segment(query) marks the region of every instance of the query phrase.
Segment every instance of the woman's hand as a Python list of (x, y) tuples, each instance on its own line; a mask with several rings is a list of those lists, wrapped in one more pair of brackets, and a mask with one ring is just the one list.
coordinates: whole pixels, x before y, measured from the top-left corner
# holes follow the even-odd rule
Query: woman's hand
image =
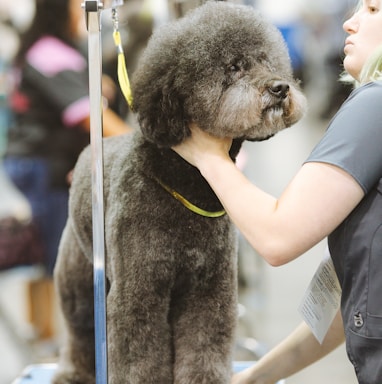
[(229, 158), (229, 150), (232, 143), (232, 139), (226, 138), (217, 138), (203, 131), (195, 124), (191, 122), (190, 127), (192, 132), (192, 136), (180, 144), (172, 148), (176, 152), (187, 161), (198, 168), (202, 167), (205, 164), (212, 158)]

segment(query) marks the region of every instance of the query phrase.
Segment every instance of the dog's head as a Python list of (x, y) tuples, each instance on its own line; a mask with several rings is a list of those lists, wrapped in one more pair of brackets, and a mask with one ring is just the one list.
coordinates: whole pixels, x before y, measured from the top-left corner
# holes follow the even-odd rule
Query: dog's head
[(189, 122), (196, 122), (200, 128), (216, 136), (252, 140), (262, 140), (272, 136), (279, 131), (294, 124), (302, 117), (307, 103), (294, 78), (286, 45), (278, 29), (251, 7), (223, 2), (208, 2), (180, 19), (166, 25), (155, 31), (139, 63), (132, 80), (133, 108), (137, 114), (141, 129), (145, 137), (160, 146), (168, 147), (178, 144), (190, 135)]

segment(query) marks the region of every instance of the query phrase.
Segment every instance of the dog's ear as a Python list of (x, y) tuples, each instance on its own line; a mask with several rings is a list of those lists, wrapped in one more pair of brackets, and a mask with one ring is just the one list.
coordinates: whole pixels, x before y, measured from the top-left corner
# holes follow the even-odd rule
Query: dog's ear
[(144, 76), (137, 78), (134, 83), (133, 96), (133, 109), (137, 114), (137, 118), (142, 132), (145, 138), (154, 143), (160, 147), (171, 147), (181, 142), (191, 134), (189, 127), (189, 119), (184, 110), (184, 101), (185, 97), (184, 90), (179, 89), (176, 84), (177, 80), (175, 71), (170, 70), (161, 75), (151, 76), (146, 72)]

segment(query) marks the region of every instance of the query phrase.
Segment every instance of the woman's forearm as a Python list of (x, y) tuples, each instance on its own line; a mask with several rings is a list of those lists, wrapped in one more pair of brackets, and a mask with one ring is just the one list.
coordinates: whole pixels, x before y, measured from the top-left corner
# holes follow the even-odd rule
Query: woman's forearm
[(338, 312), (322, 344), (319, 344), (307, 325), (303, 323), (291, 334), (282, 342), (263, 357), (252, 367), (234, 376), (232, 380), (232, 384), (273, 384), (296, 373), (322, 358), (339, 346), (344, 340), (344, 334), (340, 312)]
[(103, 111), (103, 136), (107, 137), (109, 136), (113, 136), (131, 132), (134, 130), (129, 126), (128, 126), (126, 122), (121, 119), (116, 113), (109, 109), (107, 109)]
[[(134, 130), (119, 117), (116, 113), (109, 109), (104, 109), (102, 116), (102, 120), (103, 136), (105, 137), (114, 136), (131, 132)], [(90, 119), (90, 115), (82, 121), (81, 125), (86, 131), (90, 133), (91, 126)]]
[[(202, 174), (208, 181), (223, 204), (229, 216), (252, 245), (270, 264), (274, 264), (272, 257), (267, 256), (272, 254), (271, 250), (266, 248), (276, 244), (274, 243), (268, 243), (266, 238), (262, 234), (271, 233), (273, 229), (267, 228), (272, 222), (272, 218), (277, 210), (277, 199), (259, 189), (254, 185), (240, 172), (232, 161), (228, 158), (224, 163), (221, 159), (217, 159), (218, 164), (215, 167), (214, 159), (209, 160), (200, 170)], [(260, 224), (262, 229), (256, 230), (252, 229)], [(266, 217), (267, 220), (261, 219)]]
[(230, 217), (249, 242), (268, 263), (275, 266), (284, 264), (298, 257), (323, 239), (337, 227), (349, 214), (364, 196), (364, 192), (356, 180), (343, 170), (333, 165), (313, 162), (304, 164), (278, 199), (273, 197), (254, 185), (243, 175), (230, 158), (228, 154), (232, 141), (211, 136), (194, 125), (191, 125), (192, 136), (173, 149), (185, 159), (197, 167), (220, 199)]
[(363, 191), (354, 179), (339, 168), (327, 164), (309, 163), (304, 165), (280, 197), (276, 199), (251, 183), (240, 171), (230, 159), (212, 155), (205, 155), (204, 160), (198, 166), (202, 174), (212, 187), (233, 221), (250, 243), (266, 261), (272, 265), (282, 265), (301, 255), (324, 238), (339, 225), (342, 220), (349, 214), (363, 196)]

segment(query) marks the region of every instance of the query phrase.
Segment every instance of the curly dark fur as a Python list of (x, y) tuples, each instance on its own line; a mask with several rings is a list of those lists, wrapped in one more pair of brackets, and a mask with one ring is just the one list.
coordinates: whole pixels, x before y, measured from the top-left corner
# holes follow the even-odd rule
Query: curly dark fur
[[(244, 137), (248, 139), (260, 139), (268, 137), (281, 129), (291, 125), (300, 117), (304, 107), (302, 98), (298, 93), (298, 87), (293, 78), (286, 45), (278, 30), (261, 17), (255, 10), (246, 7), (210, 2), (180, 21), (163, 27), (153, 36), (134, 76), (134, 109), (137, 113), (141, 128), (146, 137), (161, 146), (172, 146), (179, 143), (190, 135), (189, 124), (191, 120), (207, 131), (218, 136)], [(266, 91), (277, 81), (288, 82), (297, 101), (287, 100), (284, 116), (273, 117), (268, 114), (264, 104), (270, 105), (280, 102)], [(167, 130), (159, 130), (158, 126), (164, 126)]]
[[(306, 102), (293, 78), (286, 47), (279, 32), (251, 8), (222, 2), (210, 2), (180, 20), (164, 27), (155, 32), (133, 78), (134, 109), (139, 119), (141, 130), (132, 135), (110, 138), (104, 140), (104, 157), (105, 233), (108, 287), (107, 298), (109, 380), (110, 384), (227, 384), (230, 380), (232, 353), (236, 320), (237, 297), (236, 290), (236, 232), (227, 215), (216, 218), (203, 217), (189, 210), (160, 185), (158, 181), (172, 188), (196, 206), (208, 211), (220, 211), (222, 206), (210, 187), (197, 170), (171, 150), (171, 146), (182, 141), (190, 134), (188, 126), (193, 121), (212, 134), (235, 138), (231, 151), (232, 159), (236, 157), (243, 139), (262, 140), (295, 123), (302, 115)], [(94, 384), (94, 341), (92, 275), (92, 225), (90, 152), (87, 148), (80, 157), (75, 170), (71, 190), (69, 219), (62, 238), (55, 273), (55, 279), (68, 332), (55, 384)]]

